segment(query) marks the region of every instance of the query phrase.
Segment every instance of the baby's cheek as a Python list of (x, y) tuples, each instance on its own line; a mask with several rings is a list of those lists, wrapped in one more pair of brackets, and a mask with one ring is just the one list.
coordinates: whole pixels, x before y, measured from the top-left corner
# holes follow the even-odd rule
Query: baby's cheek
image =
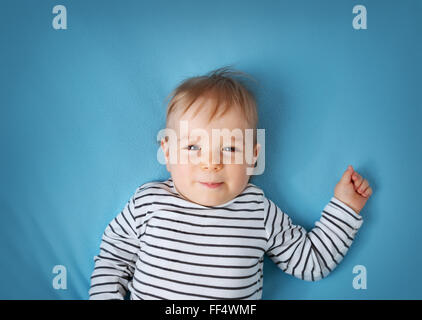
[(226, 174), (229, 184), (233, 190), (233, 191), (237, 192), (238, 190), (242, 191), (248, 182), (250, 176), (248, 175), (246, 170), (247, 166), (243, 164), (234, 164), (232, 165), (228, 165)]
[(173, 179), (178, 185), (185, 184), (186, 184), (189, 179), (190, 175), (190, 172), (189, 165), (185, 165), (173, 164), (170, 168), (171, 175)]

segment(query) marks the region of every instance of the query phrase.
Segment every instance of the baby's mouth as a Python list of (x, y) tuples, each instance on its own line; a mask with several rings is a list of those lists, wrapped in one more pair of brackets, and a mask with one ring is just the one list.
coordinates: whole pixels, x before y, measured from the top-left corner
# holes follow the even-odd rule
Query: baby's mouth
[(224, 183), (222, 182), (216, 183), (214, 182), (200, 182), (200, 184), (212, 189), (214, 189), (219, 187)]

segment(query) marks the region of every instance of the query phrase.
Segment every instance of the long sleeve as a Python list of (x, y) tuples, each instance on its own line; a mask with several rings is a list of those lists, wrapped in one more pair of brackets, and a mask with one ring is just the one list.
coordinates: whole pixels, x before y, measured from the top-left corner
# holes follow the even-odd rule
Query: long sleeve
[(355, 234), (362, 224), (364, 219), (348, 206), (333, 196), (330, 201), (323, 210), (320, 220), (315, 223), (315, 227), (311, 231), (307, 232), (303, 227), (293, 224), (289, 216), (281, 211), (272, 201), (264, 197), (265, 217), (264, 223), (268, 239), (266, 251), (267, 255), (285, 272), (298, 278), (308, 281), (317, 281), (327, 276), (340, 262), (344, 257), (354, 239)]
[(132, 279), (134, 273), (137, 257), (137, 253), (140, 247), (135, 221), (134, 212), (134, 197), (131, 197), (123, 210), (108, 225), (103, 234), (99, 255), (94, 257), (95, 264), (91, 279), (91, 286), (89, 292), (89, 300), (105, 300), (116, 299), (123, 300), (128, 290), (128, 286)]

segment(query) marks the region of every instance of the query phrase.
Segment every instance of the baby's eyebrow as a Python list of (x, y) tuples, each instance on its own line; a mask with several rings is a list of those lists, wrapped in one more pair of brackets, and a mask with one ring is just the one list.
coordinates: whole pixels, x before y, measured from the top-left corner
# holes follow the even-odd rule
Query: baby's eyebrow
[[(181, 141), (185, 139), (189, 139), (192, 143), (196, 143), (202, 137), (200, 136), (187, 136), (185, 135), (177, 139), (177, 141)], [(243, 142), (243, 136), (242, 138), (240, 137), (231, 136), (231, 142)]]
[(189, 136), (185, 135), (183, 136), (179, 138), (178, 137), (178, 141), (185, 140), (183, 139), (188, 139), (196, 141), (201, 137), (199, 136), (194, 137), (196, 136)]

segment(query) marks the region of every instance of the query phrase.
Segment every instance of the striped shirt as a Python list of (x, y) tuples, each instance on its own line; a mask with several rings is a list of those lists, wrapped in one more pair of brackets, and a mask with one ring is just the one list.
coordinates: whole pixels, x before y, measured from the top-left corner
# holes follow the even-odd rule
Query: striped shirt
[(161, 182), (150, 182), (138, 187), (122, 211), (108, 225), (102, 237), (99, 254), (94, 257), (95, 266), (91, 278), (90, 299), (123, 299), (129, 290), (131, 299), (167, 299), (176, 300), (199, 299), (262, 299), (264, 253), (282, 270), (302, 280), (315, 281), (326, 277), (344, 257), (363, 221), (350, 207), (333, 197), (323, 210), (321, 218), (309, 232), (299, 225), (294, 225), (289, 217), (267, 198), (259, 187), (250, 182), (238, 196), (222, 205), (214, 206), (203, 206), (186, 200), (179, 194), (171, 178)]

